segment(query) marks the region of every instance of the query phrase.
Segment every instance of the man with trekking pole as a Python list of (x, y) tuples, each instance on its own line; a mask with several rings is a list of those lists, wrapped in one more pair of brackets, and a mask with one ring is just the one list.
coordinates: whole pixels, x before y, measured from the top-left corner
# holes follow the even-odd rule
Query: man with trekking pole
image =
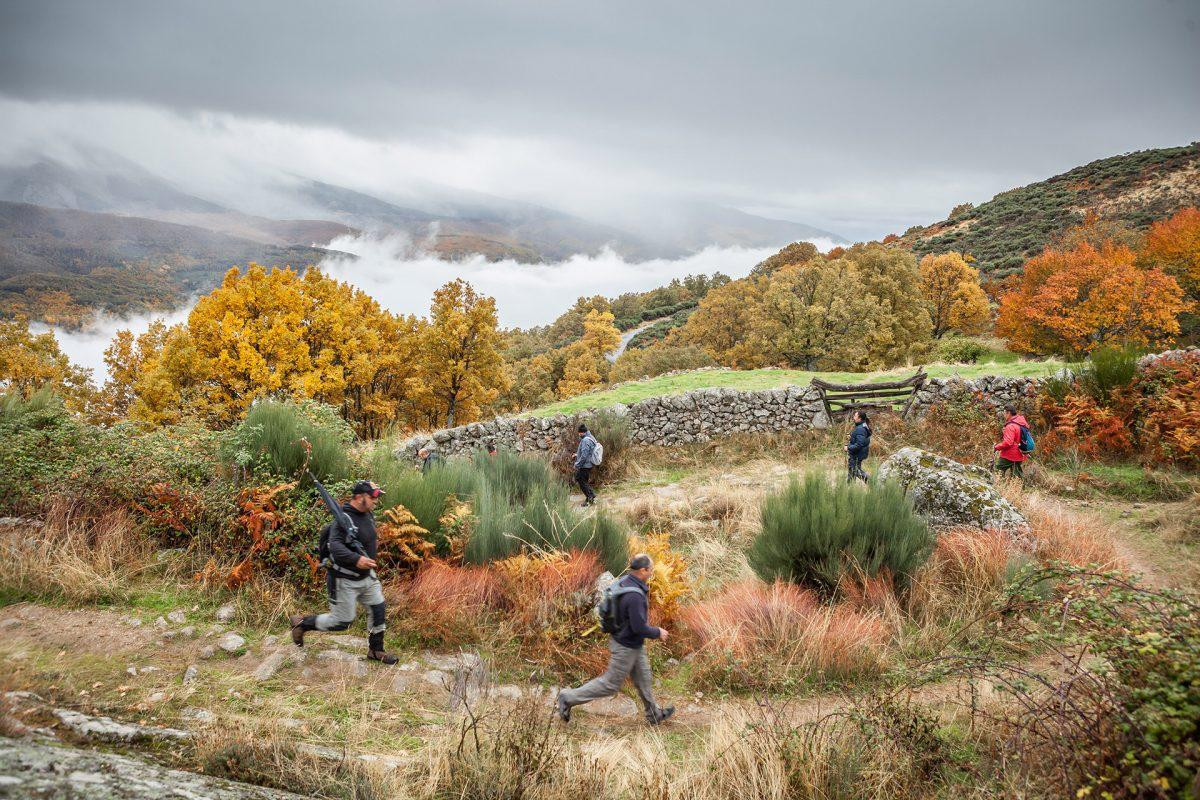
[(384, 491), (373, 482), (362, 480), (353, 485), (351, 499), (339, 509), (320, 483), (313, 479), (335, 518), (321, 533), (318, 552), (327, 573), (327, 587), (329, 595), (329, 612), (318, 615), (295, 615), (290, 618), (292, 639), (297, 646), (303, 646), (305, 633), (309, 631), (344, 631), (352, 624), (356, 616), (358, 604), (364, 605), (370, 615), (368, 629), (368, 658), (389, 665), (395, 665), (399, 659), (385, 650), (386, 608), (381, 584), (375, 574), (378, 540), (373, 513)]

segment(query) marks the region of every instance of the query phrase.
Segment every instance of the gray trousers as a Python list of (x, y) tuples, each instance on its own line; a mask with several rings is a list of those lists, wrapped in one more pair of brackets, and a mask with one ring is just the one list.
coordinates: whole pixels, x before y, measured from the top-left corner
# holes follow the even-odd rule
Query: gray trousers
[(631, 677), (644, 705), (647, 718), (655, 722), (660, 714), (653, 694), (651, 669), (645, 647), (637, 648), (624, 647), (613, 639), (609, 643), (610, 659), (606, 671), (600, 676), (575, 689), (563, 689), (558, 696), (566, 706), (571, 707), (618, 694), (627, 678)]
[(378, 633), (385, 630), (385, 604), (380, 581), (371, 577), (355, 580), (329, 575), (327, 582), (330, 598), (329, 602), (330, 608), (329, 613), (318, 615), (315, 622), (317, 631), (336, 631), (345, 630), (354, 622), (359, 602), (369, 610), (371, 616), (368, 628), (368, 633)]

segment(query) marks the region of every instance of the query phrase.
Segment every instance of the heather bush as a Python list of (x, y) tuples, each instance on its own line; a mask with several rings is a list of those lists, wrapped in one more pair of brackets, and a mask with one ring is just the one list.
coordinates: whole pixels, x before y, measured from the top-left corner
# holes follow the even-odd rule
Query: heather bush
[(762, 530), (750, 550), (750, 564), (765, 581), (784, 580), (812, 586), (826, 595), (832, 595), (849, 573), (871, 577), (887, 572), (902, 589), (931, 553), (935, 539), (927, 524), (915, 511), (901, 488), (891, 483), (873, 483), (865, 487), (827, 479), (823, 474), (811, 473), (799, 481), (794, 480), (781, 492), (768, 497), (762, 507)]

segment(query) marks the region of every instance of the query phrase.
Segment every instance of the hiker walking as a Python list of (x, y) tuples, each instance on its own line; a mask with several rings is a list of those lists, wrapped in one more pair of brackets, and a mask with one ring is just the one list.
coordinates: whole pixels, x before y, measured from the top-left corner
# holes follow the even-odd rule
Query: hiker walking
[(854, 427), (846, 446), (848, 471), (847, 481), (852, 482), (857, 479), (867, 482), (869, 477), (862, 468), (862, 464), (869, 455), (870, 440), (872, 433), (867, 414), (860, 410), (855, 410), (852, 416)]
[(594, 504), (596, 493), (589, 483), (591, 471), (600, 462), (597, 455), (598, 442), (585, 425), (581, 423), (578, 428), (579, 441), (574, 464), (576, 482), (585, 496), (584, 507), (590, 506)]
[(615, 695), (622, 687), (627, 677), (631, 677), (644, 705), (647, 721), (654, 726), (674, 715), (674, 706), (658, 707), (653, 695), (652, 674), (644, 643), (646, 639), (668, 640), (668, 630), (647, 624), (649, 583), (654, 564), (648, 554), (638, 554), (631, 559), (627, 574), (607, 590), (606, 600), (611, 600), (613, 607), (609, 613), (611, 625), (610, 658), (606, 671), (600, 676), (575, 689), (563, 689), (557, 697), (557, 713), (564, 722), (569, 722), (571, 708), (598, 699)]
[(434, 468), (441, 465), (442, 459), (437, 450), (425, 447), (418, 451), (418, 457), (421, 462), (421, 472), (426, 475)]
[(345, 631), (354, 620), (360, 603), (368, 609), (370, 616), (368, 628), (368, 658), (390, 665), (397, 663), (397, 658), (384, 650), (384, 639), (386, 606), (380, 582), (374, 575), (378, 542), (373, 513), (384, 491), (372, 482), (363, 480), (353, 485), (351, 500), (343, 505), (343, 509), (357, 529), (357, 547), (348, 542), (345, 531), (333, 520), (321, 534), (321, 555), (327, 567), (327, 585), (330, 612), (318, 615), (295, 615), (290, 618), (292, 639), (297, 646), (303, 646), (305, 633), (309, 631)]
[(1017, 412), (1016, 407), (1008, 403), (1004, 408), (1005, 422), (1002, 433), (1002, 440), (993, 446), (998, 455), (995, 467), (1001, 475), (1007, 472), (1024, 482), (1023, 463), (1027, 458), (1027, 453), (1032, 451), (1032, 436), (1029, 432), (1029, 427), (1025, 417)]

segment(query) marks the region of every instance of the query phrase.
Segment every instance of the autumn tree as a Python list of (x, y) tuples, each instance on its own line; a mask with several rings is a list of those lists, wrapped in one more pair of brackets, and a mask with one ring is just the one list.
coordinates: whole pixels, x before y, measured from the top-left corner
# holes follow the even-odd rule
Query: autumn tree
[[(194, 416), (217, 426), (229, 425), (241, 417), (257, 397), (274, 396), (314, 399), (338, 407), (363, 436), (377, 435), (390, 422), (416, 413), (411, 395), (418, 365), (417, 351), (420, 323), (414, 318), (391, 315), (363, 292), (310, 269), (302, 276), (290, 269), (267, 270), (253, 263), (244, 274), (232, 268), (219, 288), (199, 300), (185, 323), (158, 334), (161, 347), (147, 353), (135, 386), (130, 415), (158, 425)], [(118, 341), (114, 355), (125, 345)]]
[(933, 338), (940, 339), (947, 331), (956, 330), (967, 335), (983, 333), (991, 316), (987, 297), (980, 286), (978, 270), (971, 266), (959, 252), (949, 252), (941, 255), (926, 255), (920, 260), (921, 289), (931, 317)]
[(767, 361), (749, 341), (754, 325), (754, 309), (759, 301), (765, 281), (761, 278), (748, 278), (734, 281), (711, 290), (691, 315), (679, 333), (680, 343), (701, 347), (718, 363), (742, 369), (763, 366)]
[(607, 356), (620, 345), (620, 333), (613, 323), (613, 313), (591, 310), (584, 318), (582, 338), (567, 349), (567, 357), (562, 376), (556, 388), (559, 397), (565, 399), (591, 390), (605, 381), (610, 368)]
[(419, 391), (430, 423), (449, 427), (476, 419), (481, 409), (491, 403), (507, 383), (500, 347), (501, 343), (494, 298), (480, 296), (466, 281), (458, 279), (443, 286), (434, 293), (429, 323), (422, 332)]
[(755, 351), (766, 356), (771, 362), (807, 369), (826, 367), (856, 369), (866, 366), (869, 354), (861, 345), (874, 325), (878, 324), (879, 308), (873, 299), (860, 289), (856, 270), (844, 261), (816, 261), (783, 267), (771, 276), (752, 311), (753, 322), (749, 343)]
[(104, 361), (109, 375), (98, 394), (91, 415), (92, 419), (98, 423), (111, 424), (129, 418), (136, 399), (137, 384), (149, 366), (157, 361), (161, 354), (169, 329), (163, 320), (154, 320), (146, 331), (136, 336), (129, 330), (119, 330), (110, 344), (104, 351)]
[(24, 316), (0, 320), (0, 394), (18, 393), (25, 398), (46, 387), (63, 399), (65, 405), (76, 412), (85, 410), (92, 398), (94, 390), (90, 383), (90, 371), (74, 365), (60, 349), (56, 338), (52, 332), (35, 334), (30, 331), (28, 321)]
[(1144, 246), (1139, 256), (1139, 265), (1158, 269), (1175, 278), (1184, 290), (1189, 300), (1200, 300), (1200, 208), (1185, 208), (1169, 218), (1153, 224), (1146, 236)]
[(1001, 297), (996, 333), (1007, 339), (1011, 348), (1026, 353), (1078, 356), (1106, 344), (1142, 346), (1168, 343), (1179, 331), (1178, 315), (1188, 307), (1177, 280), (1156, 267), (1142, 268), (1135, 263), (1135, 253), (1128, 247), (1106, 242), (1099, 249), (1085, 241), (1069, 251), (1048, 249), (1028, 261), (1012, 289)]
[(820, 253), (815, 245), (809, 242), (795, 242), (785, 247), (777, 253), (769, 257), (752, 268), (751, 276), (768, 275), (786, 266), (806, 263), (807, 262), (820, 257)]
[(854, 269), (858, 286), (878, 305), (879, 313), (860, 346), (866, 354), (864, 368), (877, 369), (904, 363), (912, 357), (920, 355), (930, 344), (932, 325), (922, 300), (920, 269), (912, 252), (875, 243), (854, 245), (832, 263), (843, 262)]

